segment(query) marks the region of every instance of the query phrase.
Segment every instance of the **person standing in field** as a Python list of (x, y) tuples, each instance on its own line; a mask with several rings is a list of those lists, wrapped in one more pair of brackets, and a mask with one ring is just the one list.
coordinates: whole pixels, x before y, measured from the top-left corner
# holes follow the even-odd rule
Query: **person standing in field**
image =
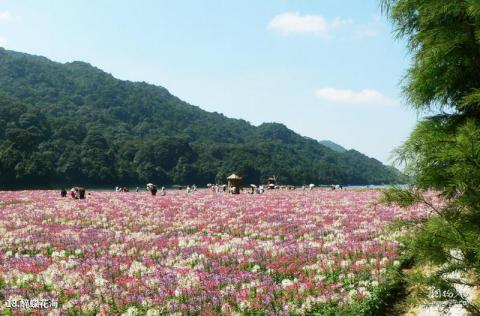
[(157, 189), (156, 185), (152, 185), (150, 190), (151, 194), (151, 195), (155, 196), (157, 192)]
[(70, 194), (73, 199), (78, 199), (78, 189), (77, 187), (73, 187), (72, 189), (71, 187)]
[(84, 187), (79, 187), (77, 193), (78, 191), (78, 195), (79, 199), (85, 199), (85, 193), (86, 191)]

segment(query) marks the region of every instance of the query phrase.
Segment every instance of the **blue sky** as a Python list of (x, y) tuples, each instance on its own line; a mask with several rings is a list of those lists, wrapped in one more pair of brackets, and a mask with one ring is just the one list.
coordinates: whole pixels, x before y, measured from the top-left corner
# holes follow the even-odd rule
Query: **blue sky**
[(409, 57), (402, 42), (393, 39), (391, 26), (380, 13), (378, 0), (298, 0), (186, 1), (182, 0), (156, 1), (123, 1), (119, 0), (69, 1), (0, 0), (0, 47), (45, 56), (53, 60), (63, 62), (77, 60), (86, 61), (122, 79), (145, 81), (163, 86), (182, 99), (209, 111), (221, 112), (230, 117), (245, 119), (256, 125), (265, 122), (281, 122), (302, 135), (321, 140), (329, 139), (347, 148), (353, 148), (387, 163), (392, 150), (407, 138), (417, 119), (416, 113), (403, 104), (400, 93), (400, 81), (409, 63)]

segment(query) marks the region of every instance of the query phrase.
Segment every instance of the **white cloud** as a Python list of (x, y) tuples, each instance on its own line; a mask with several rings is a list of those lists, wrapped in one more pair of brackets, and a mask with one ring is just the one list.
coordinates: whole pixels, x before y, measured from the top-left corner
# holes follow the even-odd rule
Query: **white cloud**
[(357, 27), (356, 32), (355, 32), (357, 36), (362, 38), (367, 37), (374, 37), (378, 35), (378, 31), (376, 28), (368, 26), (362, 25)]
[(13, 19), (13, 16), (10, 11), (0, 11), (0, 22), (3, 21), (9, 21)]
[(320, 15), (303, 15), (297, 12), (287, 12), (276, 16), (271, 19), (268, 25), (268, 28), (279, 32), (284, 35), (303, 34), (311, 34), (323, 36), (328, 36), (332, 30), (337, 29), (346, 25), (352, 24), (353, 20), (347, 20), (336, 18), (331, 21), (329, 21)]
[(0, 47), (5, 47), (8, 41), (7, 40), (7, 39), (1, 36), (0, 37)]
[(316, 96), (322, 100), (333, 103), (340, 104), (365, 105), (395, 105), (399, 104), (399, 100), (392, 99), (385, 96), (380, 92), (376, 90), (371, 89), (367, 89), (356, 91), (345, 89), (326, 88), (322, 88), (315, 91)]
[(355, 29), (355, 33), (357, 37), (361, 38), (370, 37), (374, 37), (381, 33), (382, 29), (382, 24), (381, 15), (373, 15), (370, 20), (369, 22), (362, 24), (357, 24)]

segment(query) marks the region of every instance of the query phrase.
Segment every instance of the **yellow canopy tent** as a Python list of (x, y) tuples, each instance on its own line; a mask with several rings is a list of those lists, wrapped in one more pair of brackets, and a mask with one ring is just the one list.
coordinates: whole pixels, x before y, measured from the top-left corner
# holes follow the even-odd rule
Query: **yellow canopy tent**
[(242, 177), (239, 176), (235, 174), (233, 174), (228, 177), (227, 176), (228, 186), (228, 192), (234, 194), (238, 194), (240, 193), (240, 189)]

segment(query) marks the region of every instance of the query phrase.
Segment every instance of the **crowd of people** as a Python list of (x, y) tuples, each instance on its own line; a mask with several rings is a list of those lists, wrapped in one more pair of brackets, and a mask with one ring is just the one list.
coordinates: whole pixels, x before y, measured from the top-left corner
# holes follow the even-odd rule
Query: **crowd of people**
[[(72, 187), (70, 191), (70, 196), (74, 199), (85, 199), (86, 191), (84, 187)], [(67, 195), (67, 190), (64, 188), (62, 188), (61, 191), (61, 197), (66, 197)]]
[[(247, 188), (238, 188), (234, 186), (229, 188), (226, 184), (207, 184), (207, 188), (216, 193), (233, 193), (245, 190)], [(74, 199), (85, 199), (85, 188), (81, 187), (72, 187), (70, 191), (70, 196)], [(159, 191), (157, 186), (149, 182), (146, 186), (146, 191), (148, 191), (154, 196), (159, 192), (161, 196), (166, 196), (166, 189), (163, 185)], [(247, 193), (252, 194), (263, 194), (266, 188), (262, 185), (258, 185), (251, 184)], [(268, 185), (266, 190), (279, 190), (277, 189), (295, 190), (296, 186), (283, 186), (273, 185), (275, 186)], [(195, 184), (191, 186), (187, 185), (185, 188), (187, 193), (197, 191), (197, 187)], [(129, 187), (124, 187), (116, 186), (115, 191), (118, 192), (129, 192)], [(341, 190), (346, 189), (341, 185), (335, 185), (333, 184), (329, 186), (331, 190)], [(301, 190), (312, 190), (315, 188), (315, 184), (311, 184), (307, 185), (303, 185)], [(68, 193), (66, 189), (62, 187), (61, 192), (61, 197), (66, 197)], [(181, 191), (184, 187), (179, 186), (178, 187)], [(139, 187), (136, 187), (136, 192), (139, 192)]]
[(212, 191), (217, 193), (220, 192), (226, 192), (227, 190), (227, 185), (223, 184), (224, 185), (214, 184), (209, 184), (211, 183), (207, 184), (207, 188), (212, 190)]

